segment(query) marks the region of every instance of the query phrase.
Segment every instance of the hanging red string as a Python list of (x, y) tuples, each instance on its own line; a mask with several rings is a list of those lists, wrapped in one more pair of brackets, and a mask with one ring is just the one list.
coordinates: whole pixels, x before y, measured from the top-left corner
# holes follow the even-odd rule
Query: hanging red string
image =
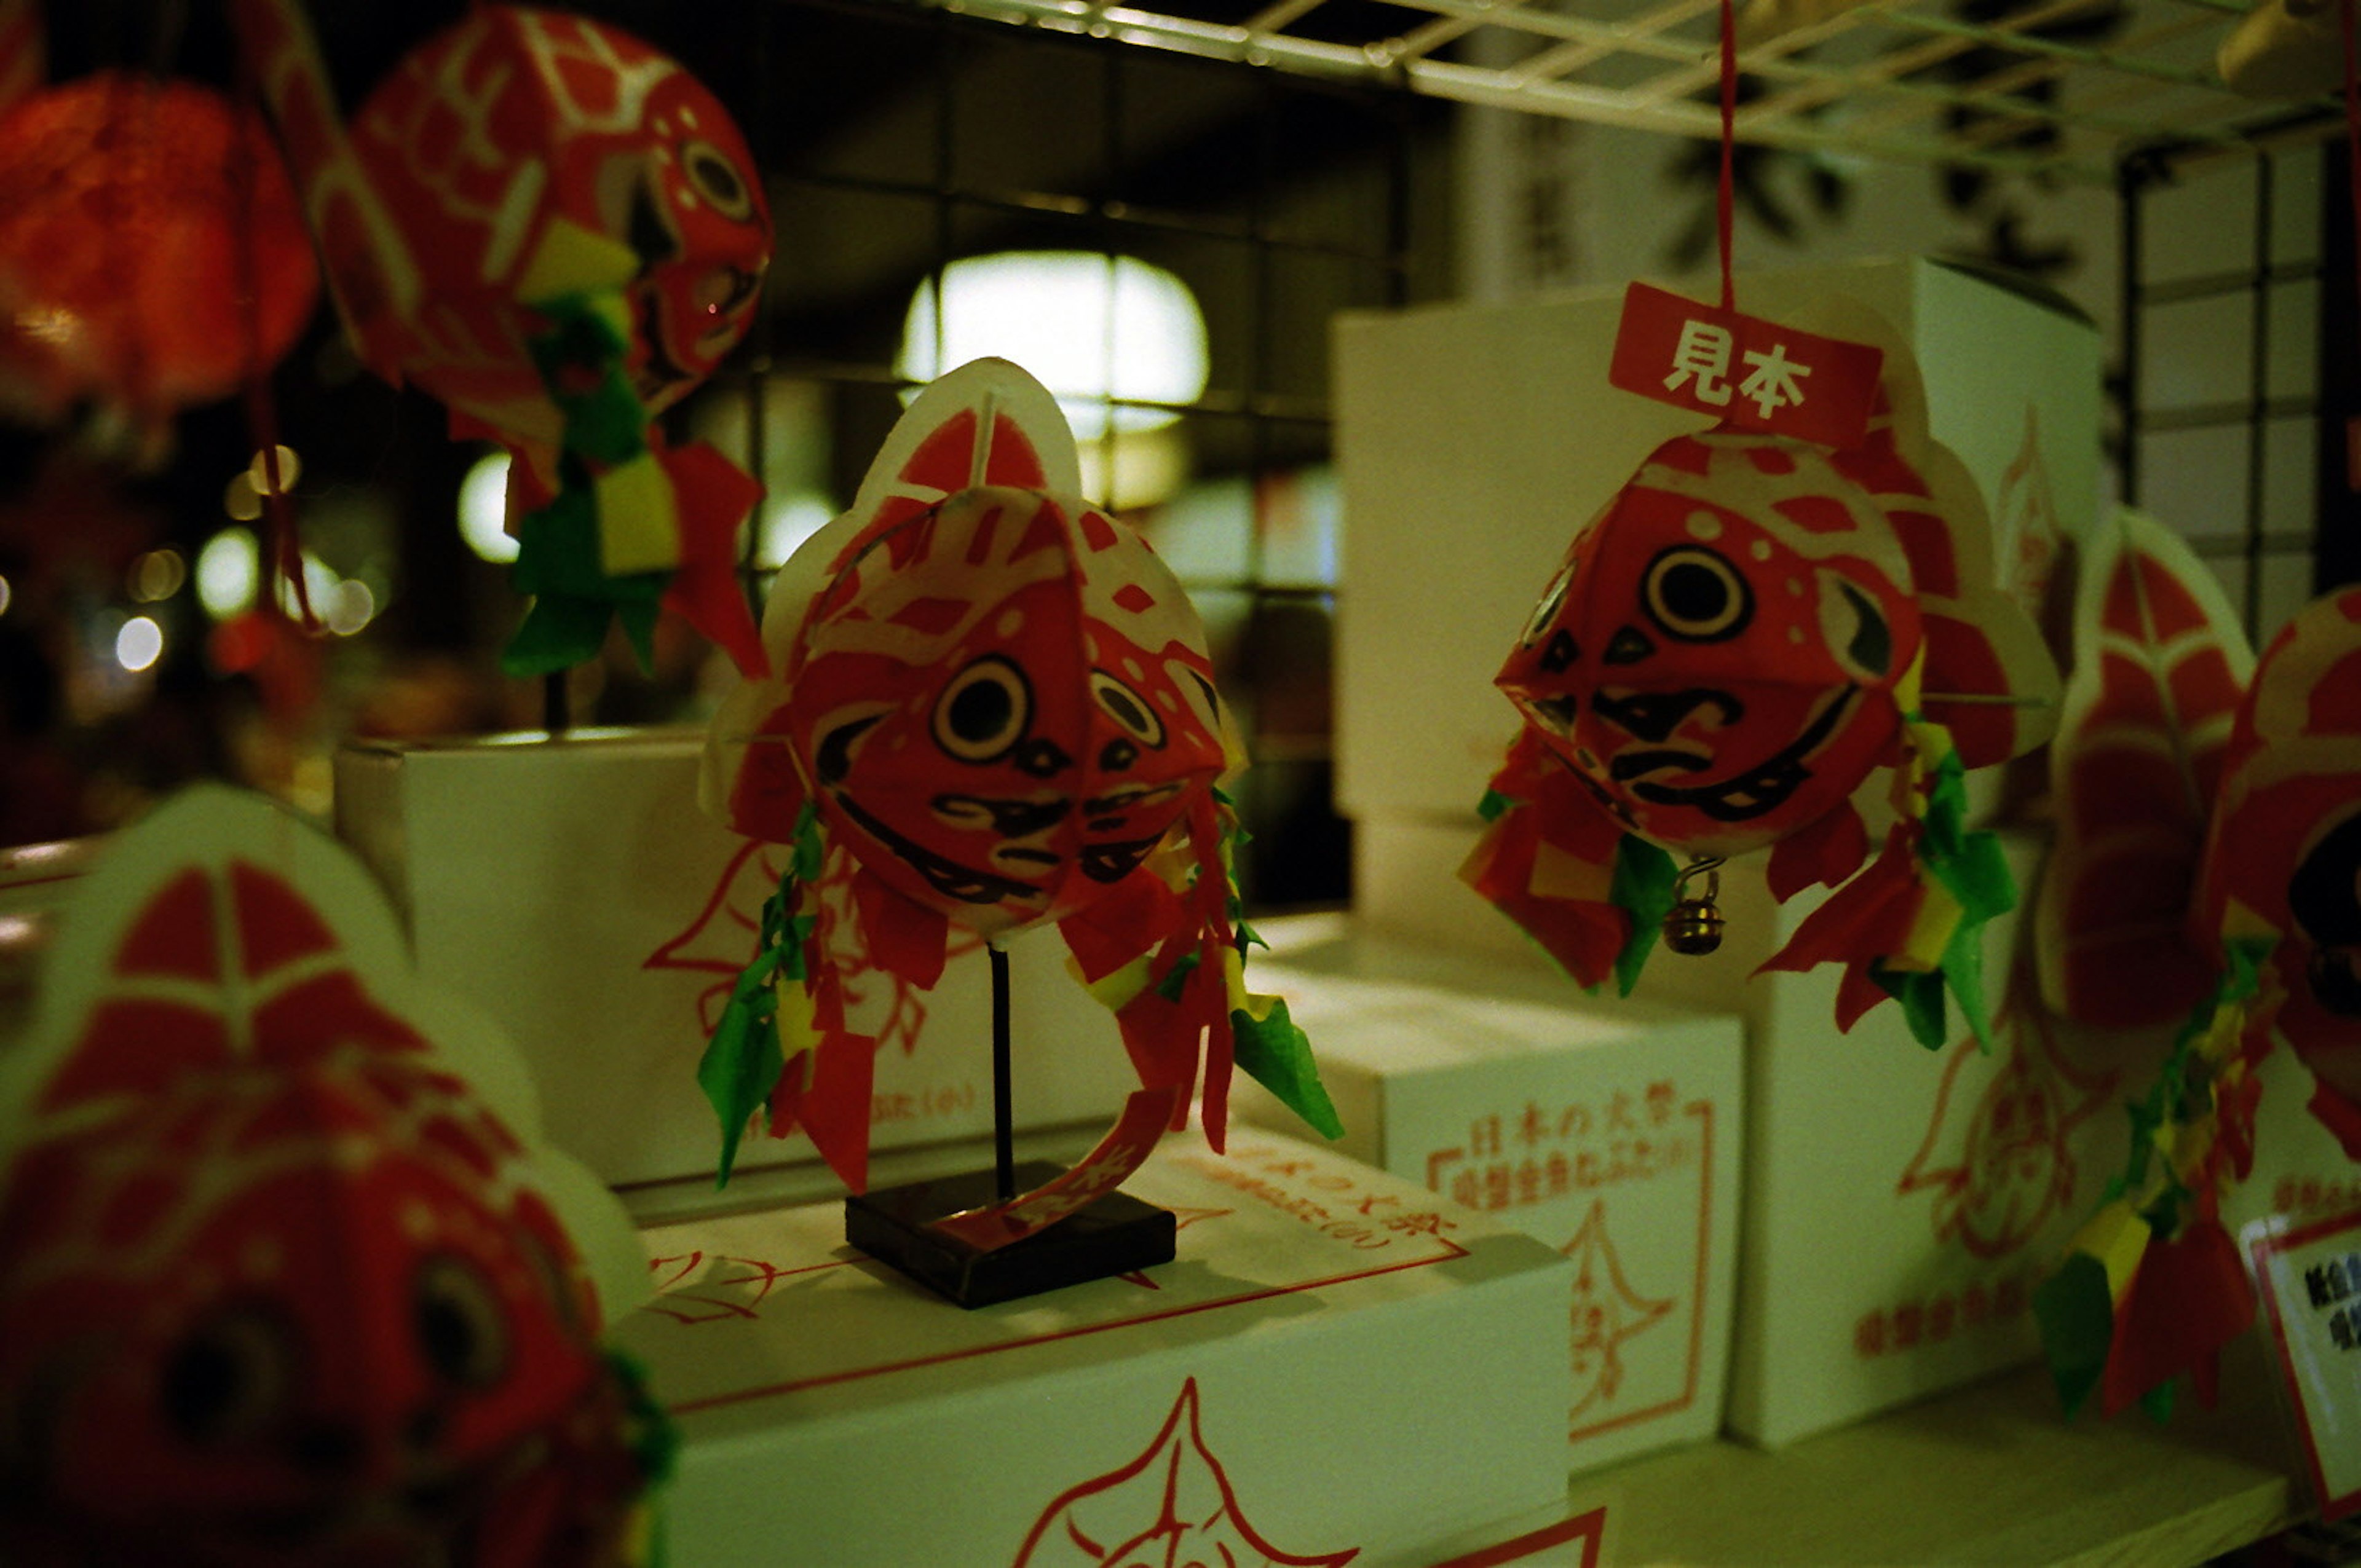
[(1719, 0), (1720, 157), (1717, 197), (1717, 214), (1720, 277), (1720, 306), (1725, 311), (1735, 311), (1732, 254), (1734, 221), (1734, 126), (1738, 88), (1737, 53), (1733, 0)]

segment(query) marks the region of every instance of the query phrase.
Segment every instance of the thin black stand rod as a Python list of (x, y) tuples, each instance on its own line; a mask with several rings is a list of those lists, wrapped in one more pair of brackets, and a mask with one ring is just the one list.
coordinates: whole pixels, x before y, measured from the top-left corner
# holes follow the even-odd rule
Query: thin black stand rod
[(563, 734), (570, 728), (570, 701), (566, 670), (559, 670), (544, 674), (543, 686), (544, 728), (547, 734), (554, 737)]
[(1010, 982), (1007, 955), (996, 945), (987, 944), (991, 965), (994, 1104), (996, 1191), (1000, 1201), (1005, 1201), (1016, 1196), (1013, 1144), (1013, 1103), (1011, 1076)]

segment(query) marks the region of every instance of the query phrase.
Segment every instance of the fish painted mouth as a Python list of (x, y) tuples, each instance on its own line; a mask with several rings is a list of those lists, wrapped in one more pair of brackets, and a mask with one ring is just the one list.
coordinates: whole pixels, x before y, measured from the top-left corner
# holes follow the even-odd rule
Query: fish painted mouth
[(1043, 891), (1029, 884), (962, 865), (906, 837), (859, 805), (851, 795), (839, 792), (831, 796), (848, 816), (905, 861), (942, 896), (963, 904), (988, 905), (1009, 901), (1039, 904), (1045, 897)]
[(1081, 869), (1089, 879), (1101, 883), (1112, 883), (1127, 875), (1140, 864), (1162, 839), (1162, 834), (1135, 840), (1085, 845), (1081, 859)]
[(1617, 784), (1630, 784), (1631, 795), (1653, 804), (1694, 809), (1714, 821), (1734, 823), (1751, 821), (1780, 807), (1813, 775), (1802, 762), (1826, 740), (1851, 707), (1861, 690), (1857, 685), (1845, 685), (1793, 742), (1754, 766), (1717, 783), (1683, 787), (1647, 779), (1644, 775), (1668, 770), (1683, 773), (1702, 772), (1711, 762), (1686, 751), (1665, 749), (1624, 753), (1613, 760), (1609, 772)]
[(1071, 803), (1063, 797), (1044, 801), (983, 797), (967, 795), (947, 794), (935, 796), (930, 804), (937, 815), (955, 826), (971, 828), (987, 826), (1003, 838), (1025, 839), (1049, 829), (1068, 817)]
[(1166, 800), (1179, 793), (1183, 786), (1178, 781), (1162, 784), (1125, 786), (1082, 802), (1082, 813), (1091, 829), (1104, 831), (1121, 828), (1127, 814), (1141, 807)]

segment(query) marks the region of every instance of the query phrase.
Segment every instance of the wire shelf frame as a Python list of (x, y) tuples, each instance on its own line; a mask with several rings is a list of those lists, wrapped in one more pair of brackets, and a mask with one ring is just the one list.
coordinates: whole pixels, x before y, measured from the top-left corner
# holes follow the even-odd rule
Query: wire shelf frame
[[(2248, 154), (2328, 137), (2343, 124), (2335, 98), (2295, 103), (2253, 100), (2224, 86), (2213, 62), (2221, 41), (2251, 8), (2241, 0), (2029, 0), (1986, 22), (1965, 20), (1944, 0), (1785, 0), (1804, 24), (1751, 43), (1741, 12), (1740, 67), (1754, 89), (1735, 117), (1739, 141), (1893, 161), (1952, 165), (2113, 186), (2125, 159), (2161, 148), (2179, 159)], [(1718, 137), (1718, 0), (1581, 0), (1578, 14), (1568, 0), (1278, 0), (1258, 8), (1216, 0), (1171, 0), (1164, 10), (1085, 0), (917, 0), (961, 14), (1273, 69), (1379, 82), (1439, 99), (1701, 138)]]

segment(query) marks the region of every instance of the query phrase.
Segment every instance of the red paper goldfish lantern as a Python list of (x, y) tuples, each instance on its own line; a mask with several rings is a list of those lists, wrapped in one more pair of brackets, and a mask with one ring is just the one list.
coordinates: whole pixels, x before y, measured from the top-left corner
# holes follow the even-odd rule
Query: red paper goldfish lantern
[(1916, 657), (1922, 639), (1907, 557), (1878, 503), (1825, 451), (1790, 438), (1714, 432), (1665, 443), (1598, 518), (1586, 526), (1498, 679), (1554, 754), (1578, 772), (1609, 811), (1633, 832), (1679, 853), (1728, 856), (1763, 847), (1841, 807), (1870, 772), (1894, 756), (1903, 719), (1896, 689)]
[(2264, 652), (2231, 738), (2199, 888), (2196, 916), (2217, 941), (2251, 940), (2270, 944), (2268, 1004), (2256, 1022), (2285, 1037), (2317, 1080), (2312, 1109), (2338, 1137), (2349, 1157), (2361, 1160), (2361, 587), (2317, 600), (2290, 622)]
[(0, 1120), (12, 1153), (0, 1189), (0, 1556), (32, 1568), (105, 1561), (299, 1566), (448, 1559), (580, 1565), (620, 1563), (645, 1476), (637, 1388), (597, 1347), (600, 1303), (560, 1209), (589, 1179), (564, 1179), (460, 1073), (459, 1025), (379, 970), (401, 938), (361, 871), (305, 828), (258, 800), (209, 788), (179, 799), (115, 845), (79, 896), (45, 985), (43, 1022), (0, 1081)]
[(2054, 952), (2044, 982), (2062, 1010), (2085, 1022), (2121, 1026), (2180, 1022), (2149, 1091), (2132, 1104), (2134, 1151), (2110, 1193), (2035, 1299), (2053, 1374), (2070, 1410), (2095, 1393), (2107, 1412), (2138, 1398), (2169, 1406), (2181, 1373), (2211, 1401), (2221, 1348), (2251, 1323), (2257, 1300), (2221, 1214), (2224, 1194), (2252, 1169), (2263, 1060), (2283, 1036), (2315, 1077), (2311, 1110), (2361, 1159), (2361, 990), (2355, 982), (2361, 936), (2361, 589), (2346, 589), (2301, 611), (2256, 663), (2212, 574), (2168, 528), (2128, 512), (2097, 540), (2077, 612), (2077, 666), (2057, 769), (2061, 833), (2041, 913)]
[(758, 488), (709, 447), (671, 448), (649, 421), (708, 377), (750, 325), (773, 242), (769, 213), (751, 152), (722, 104), (678, 63), (621, 30), (564, 12), (484, 5), (408, 55), (343, 127), (307, 26), (292, 0), (238, 0), (244, 44), (276, 114), (342, 316), (363, 360), (390, 382), (414, 384), (449, 407), (455, 434), (496, 438), (512, 450), (511, 511), (520, 515), (518, 584), (539, 602), (509, 653), (511, 671), (553, 670), (594, 655), (616, 615), (646, 660), (658, 602), (676, 609), (753, 674), (761, 655), (734, 575), (733, 536)]
[[(865, 1185), (872, 1039), (847, 1027), (839, 970), (847, 946), (906, 982), (934, 985), (957, 927), (993, 938), (1053, 920), (1119, 1025), (1142, 1081), (1116, 1132), (1063, 1181), (1103, 1190), (1144, 1158), (1159, 1127), (1180, 1123), (1202, 1065), (1208, 1135), (1220, 1144), (1231, 1056), (1323, 1129), (1335, 1125), (1301, 1036), (1279, 1006), (1245, 993), (1227, 855), (1235, 820), (1213, 786), (1231, 758), (1202, 630), (1180, 584), (1133, 531), (1082, 499), (1072, 435), (1050, 394), (1013, 364), (985, 359), (954, 371), (924, 392), (896, 426), (851, 510), (805, 544), (774, 581), (763, 631), (777, 678), (742, 685), (715, 718), (705, 780), (707, 804), (737, 831), (796, 847), (787, 892), (765, 912), (763, 948), (722, 1023), (701, 1074), (723, 1120), (725, 1177), (747, 1115), (767, 1098), (774, 1132), (802, 1127), (854, 1190)], [(1012, 1223), (976, 1245), (995, 1246), (1066, 1212), (1053, 1191), (996, 1206)], [(849, 882), (849, 913), (832, 912), (821, 890)]]
[[(1707, 951), (1719, 940), (1719, 912), (1686, 884), (1728, 856), (1768, 846), (1770, 889), (1781, 901), (1817, 883), (1837, 889), (1764, 968), (1845, 964), (1836, 1016), (1846, 1028), (1874, 1002), (1897, 995), (1922, 1043), (1943, 1044), (1947, 990), (1984, 1033), (1977, 945), (1981, 925), (2014, 897), (1991, 835), (1966, 832), (1960, 773), (2026, 751), (2048, 733), (2057, 674), (2028, 617), (1997, 588), (1982, 502), (1958, 460), (1927, 435), (1915, 366), (1891, 345), (1867, 440), (1848, 451), (1727, 427), (1665, 442), (1580, 532), (1497, 679), (1526, 718), (1485, 804), (1490, 827), (1461, 873), (1587, 985), (1614, 974), (1628, 992), (1661, 926), (1677, 951)], [(1895, 821), (1875, 860), (1852, 795), (1878, 769), (1893, 769)]]
[(2213, 991), (2222, 968), (2218, 932), (2196, 914), (2197, 883), (2216, 802), (2221, 799), (2235, 714), (2251, 683), (2256, 659), (2215, 576), (2167, 525), (2124, 509), (2084, 543), (2074, 620), (2074, 660), (2049, 760), (2058, 828), (2035, 913), (2043, 1000), (2058, 1014), (2089, 1026), (2114, 1029), (2177, 1023)]
[(315, 305), (318, 277), (298, 203), (264, 126), (209, 87), (109, 71), (31, 93), (0, 113), (0, 406), (34, 422), (53, 423), (86, 400), (119, 412), (154, 446), (165, 421), (181, 408), (225, 397), (282, 356)]
[(816, 786), (835, 831), (858, 860), (903, 896), (958, 925), (993, 937), (1074, 914), (1129, 876), (1205, 796), (1225, 766), (1204, 635), (1183, 589), (1137, 534), (1103, 513), (1038, 491), (988, 485), (966, 489), (871, 538), (814, 604), (786, 674), (788, 733), (799, 770)]

